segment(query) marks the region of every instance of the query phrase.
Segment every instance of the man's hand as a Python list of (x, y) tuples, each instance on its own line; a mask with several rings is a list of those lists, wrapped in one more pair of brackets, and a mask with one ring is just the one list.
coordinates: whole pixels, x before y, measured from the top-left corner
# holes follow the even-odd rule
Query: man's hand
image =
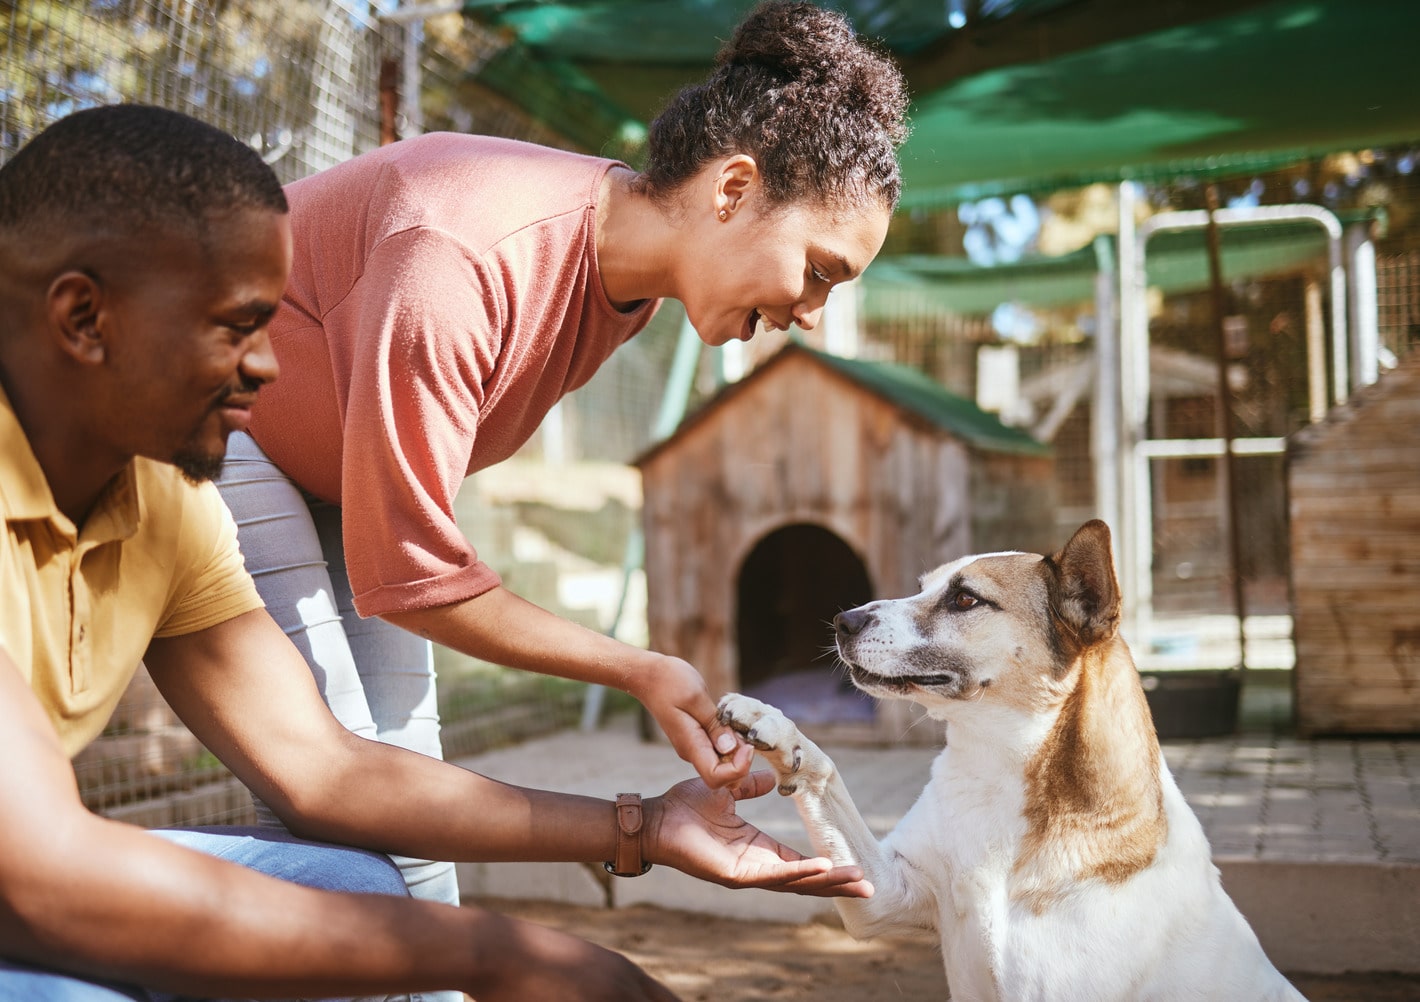
[(631, 693), (644, 705), (664, 731), (679, 756), (691, 765), (710, 788), (718, 789), (743, 780), (748, 775), (755, 750), (729, 727), (718, 720), (715, 701), (710, 694), (703, 677), (686, 660), (656, 654), (655, 668), (635, 678)]
[(713, 790), (695, 778), (676, 785), (660, 797), (648, 800), (644, 852), (649, 861), (670, 865), (690, 875), (731, 888), (759, 888), (815, 896), (869, 897), (874, 890), (857, 866), (836, 867), (826, 858), (807, 858), (753, 826), (736, 814), (735, 805), (738, 800), (763, 796), (777, 787), (773, 772), (755, 772), (725, 789)]

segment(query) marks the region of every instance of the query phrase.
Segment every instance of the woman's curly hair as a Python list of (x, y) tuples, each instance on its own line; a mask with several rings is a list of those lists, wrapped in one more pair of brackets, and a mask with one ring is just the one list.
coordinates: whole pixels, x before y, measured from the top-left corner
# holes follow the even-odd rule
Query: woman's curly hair
[(775, 0), (758, 6), (741, 24), (717, 56), (717, 69), (704, 81), (678, 92), (650, 125), (646, 161), (639, 185), (654, 197), (668, 197), (713, 158), (742, 152), (755, 158), (770, 204), (810, 201), (836, 205), (876, 202), (895, 209), (902, 188), (896, 152), (907, 136), (907, 91), (903, 76), (892, 60), (860, 40), (845, 17), (809, 3)]

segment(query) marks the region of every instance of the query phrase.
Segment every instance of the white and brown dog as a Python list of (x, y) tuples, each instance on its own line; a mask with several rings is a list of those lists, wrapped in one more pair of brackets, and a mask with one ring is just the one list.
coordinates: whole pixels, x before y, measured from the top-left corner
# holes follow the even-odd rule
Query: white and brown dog
[(947, 726), (947, 745), (933, 765), (929, 784), (898, 826), (880, 842), (864, 822), (830, 759), (776, 709), (739, 694), (727, 695), (719, 715), (759, 748), (778, 773), (781, 792), (793, 795), (816, 851), (841, 864), (859, 864), (876, 890), (871, 899), (835, 899), (847, 929), (858, 938), (935, 928), (940, 936), (949, 987), (955, 1002), (1143, 1002), (1147, 1000), (1258, 1002), (1303, 998), (1267, 959), (1249, 925), (1223, 890), (1202, 828), (1180, 793), (1162, 757), (1135, 665), (1119, 632), (1120, 598), (1106, 525), (1092, 520), (1054, 557), (1004, 552), (960, 559), (927, 575), (918, 596), (873, 602), (835, 618), (837, 648), (856, 686), (873, 696), (914, 700)]

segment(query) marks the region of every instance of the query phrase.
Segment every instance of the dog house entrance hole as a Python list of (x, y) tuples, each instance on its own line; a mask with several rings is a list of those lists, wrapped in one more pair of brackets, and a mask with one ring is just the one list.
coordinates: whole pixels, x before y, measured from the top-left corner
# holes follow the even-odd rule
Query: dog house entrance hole
[(816, 690), (813, 700), (821, 704), (826, 697), (853, 718), (871, 712), (871, 701), (855, 690), (838, 684), (843, 677), (834, 670), (837, 663), (833, 648), (832, 618), (839, 612), (872, 600), (872, 588), (863, 562), (837, 534), (814, 524), (794, 524), (779, 529), (762, 538), (745, 560), (737, 582), (737, 634), (739, 686), (788, 710)]

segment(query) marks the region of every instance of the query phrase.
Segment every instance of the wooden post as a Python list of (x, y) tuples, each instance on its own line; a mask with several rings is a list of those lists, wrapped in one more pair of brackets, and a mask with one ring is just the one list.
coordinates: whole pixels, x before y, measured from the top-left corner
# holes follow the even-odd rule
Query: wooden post
[(1327, 411), (1327, 398), (1326, 349), (1321, 286), (1314, 276), (1307, 276), (1304, 295), (1306, 342), (1307, 348), (1309, 416), (1311, 423), (1317, 423), (1325, 419)]
[(400, 138), (397, 125), (397, 116), (399, 104), (399, 82), (400, 68), (398, 60), (383, 57), (380, 64), (379, 79), (380, 145), (386, 145), (396, 142)]

